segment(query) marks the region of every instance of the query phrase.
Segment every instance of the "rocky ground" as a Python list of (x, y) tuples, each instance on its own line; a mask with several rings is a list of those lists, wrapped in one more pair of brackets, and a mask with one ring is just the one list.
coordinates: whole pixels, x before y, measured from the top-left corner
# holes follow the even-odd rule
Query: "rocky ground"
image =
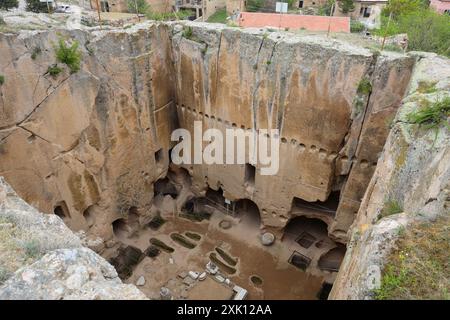
[(80, 239), (70, 231), (58, 216), (42, 214), (19, 198), (8, 184), (0, 177), (0, 300), (13, 299), (146, 299), (145, 295), (138, 290), (134, 285), (122, 283), (117, 274), (116, 270), (104, 259), (88, 248), (82, 247)]

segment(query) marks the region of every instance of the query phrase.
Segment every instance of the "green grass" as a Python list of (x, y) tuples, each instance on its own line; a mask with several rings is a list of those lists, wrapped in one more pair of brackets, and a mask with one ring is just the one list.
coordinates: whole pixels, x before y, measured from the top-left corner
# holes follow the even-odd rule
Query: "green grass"
[(4, 84), (5, 82), (5, 76), (4, 75), (0, 75), (0, 86)]
[(372, 85), (369, 79), (365, 78), (364, 78), (358, 83), (357, 93), (363, 95), (369, 95), (372, 91)]
[(225, 7), (224, 9), (220, 9), (218, 10), (212, 15), (207, 19), (207, 22), (214, 23), (221, 23), (225, 24), (228, 16)]
[(450, 95), (433, 103), (429, 103), (425, 104), (422, 108), (417, 111), (409, 113), (407, 117), (408, 122), (412, 124), (417, 124), (427, 129), (439, 127), (442, 124), (446, 124), (448, 127), (447, 119), (450, 115)]
[(192, 39), (193, 35), (193, 31), (192, 27), (188, 26), (189, 27), (184, 28), (182, 35), (184, 38), (188, 39)]
[(397, 243), (397, 247), (389, 256), (382, 275), (380, 288), (374, 291), (375, 298), (380, 300), (405, 299), (417, 300), (430, 299), (441, 299), (446, 300), (450, 299), (450, 216), (448, 215), (439, 218), (435, 221), (423, 223), (413, 223), (400, 234)]
[(380, 219), (384, 217), (399, 213), (403, 212), (403, 209), (399, 202), (395, 200), (389, 200), (384, 203), (384, 206), (378, 218)]
[(51, 76), (55, 78), (58, 75), (63, 71), (62, 68), (58, 67), (57, 64), (55, 64), (53, 65), (48, 67), (47, 73), (51, 75)]
[(56, 47), (55, 45), (55, 51), (56, 57), (58, 61), (67, 65), (72, 73), (74, 73), (80, 70), (81, 58), (81, 51), (78, 49), (79, 45), (78, 41), (73, 41), (69, 47), (64, 39), (60, 38)]

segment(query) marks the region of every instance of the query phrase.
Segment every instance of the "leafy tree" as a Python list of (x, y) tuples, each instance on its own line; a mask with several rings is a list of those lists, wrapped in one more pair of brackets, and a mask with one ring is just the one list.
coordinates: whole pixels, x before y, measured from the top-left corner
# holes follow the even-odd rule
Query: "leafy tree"
[(352, 0), (342, 0), (338, 2), (338, 5), (340, 9), (343, 13), (346, 13), (353, 12), (355, 9), (354, 1)]
[(335, 4), (335, 0), (327, 0), (327, 2), (320, 7), (319, 10), (319, 15), (324, 16), (329, 16), (331, 15), (331, 11), (334, 4)]
[(7, 10), (13, 8), (18, 7), (18, 0), (0, 0), (0, 9)]
[(375, 34), (382, 36), (387, 35), (393, 35), (405, 32), (408, 36), (408, 49), (412, 50), (433, 52), (450, 57), (450, 16), (446, 15), (441, 15), (430, 9), (419, 8), (421, 9), (401, 14), (391, 20), (388, 25), (388, 17), (382, 17), (382, 26), (379, 30), (375, 30)]
[(247, 0), (246, 5), (246, 10), (250, 12), (256, 12), (260, 10), (264, 5), (265, 4), (265, 0)]
[(45, 2), (41, 2), (38, 0), (26, 0), (26, 5), (27, 3), (26, 9), (27, 11), (31, 11), (36, 13), (43, 12), (48, 12), (48, 7), (46, 3)]
[(407, 14), (422, 9), (426, 8), (428, 5), (427, 1), (421, 0), (389, 0), (388, 4), (386, 6), (383, 10), (383, 14), (388, 17), (391, 13), (394, 18), (398, 17), (403, 14)]
[(140, 14), (146, 14), (150, 9), (150, 7), (146, 1), (147, 0), (128, 0), (127, 2), (128, 12), (132, 13), (136, 13), (136, 6), (137, 8), (137, 12)]
[(429, 9), (422, 9), (399, 17), (398, 21), (399, 31), (408, 34), (408, 46), (409, 50), (429, 51), (448, 56), (450, 56), (450, 16), (446, 15), (441, 15)]

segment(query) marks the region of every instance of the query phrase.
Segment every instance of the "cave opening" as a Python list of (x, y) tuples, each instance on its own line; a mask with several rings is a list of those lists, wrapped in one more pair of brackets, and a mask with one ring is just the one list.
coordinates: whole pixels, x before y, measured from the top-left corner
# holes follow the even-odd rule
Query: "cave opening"
[(246, 163), (245, 166), (245, 173), (244, 178), (245, 183), (251, 186), (254, 186), (255, 183), (256, 167), (248, 163)]
[(70, 214), (69, 210), (65, 201), (60, 201), (54, 208), (54, 214), (58, 216), (62, 219), (65, 220), (69, 218), (70, 218)]

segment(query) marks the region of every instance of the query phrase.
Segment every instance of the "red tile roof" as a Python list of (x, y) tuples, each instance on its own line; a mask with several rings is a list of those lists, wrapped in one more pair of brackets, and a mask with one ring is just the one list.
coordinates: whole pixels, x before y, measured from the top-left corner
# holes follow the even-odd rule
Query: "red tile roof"
[(312, 31), (327, 31), (330, 26), (330, 32), (350, 32), (350, 17), (338, 17), (318, 16), (287, 14), (283, 14), (280, 20), (280, 14), (274, 13), (265, 13), (241, 12), (239, 19), (239, 26), (246, 27), (264, 27), (268, 26), (275, 27), (288, 28), (292, 30), (305, 28), (304, 29)]

